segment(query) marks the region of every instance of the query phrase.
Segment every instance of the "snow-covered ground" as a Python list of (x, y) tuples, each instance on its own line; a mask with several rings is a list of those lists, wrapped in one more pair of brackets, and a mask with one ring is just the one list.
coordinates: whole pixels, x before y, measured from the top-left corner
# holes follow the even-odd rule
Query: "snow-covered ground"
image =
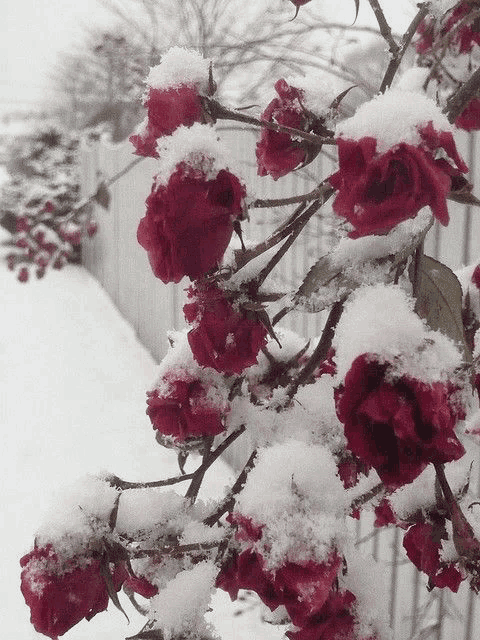
[[(131, 328), (121, 317), (99, 285), (81, 267), (68, 267), (60, 272), (51, 272), (42, 280), (21, 285), (0, 261), (0, 287), (2, 303), (0, 343), (2, 442), (0, 454), (3, 482), (1, 533), (3, 556), (0, 586), (0, 636), (12, 640), (40, 640), (29, 621), (29, 613), (19, 589), (19, 558), (31, 549), (34, 535), (60, 486), (74, 481), (85, 473), (95, 473), (107, 469), (128, 480), (153, 480), (177, 473), (176, 456), (158, 445), (145, 412), (145, 393), (155, 378), (156, 365), (148, 353), (137, 341)], [(126, 607), (132, 621), (129, 626), (121, 613), (111, 605), (108, 612), (97, 615), (90, 623), (82, 622), (64, 636), (69, 640), (119, 640), (139, 631), (143, 620), (132, 610), (127, 600)], [(231, 605), (224, 593), (217, 601), (219, 611), (214, 622), (225, 640), (271, 640), (282, 637), (280, 629), (264, 624), (260, 632), (257, 610), (238, 617), (232, 615), (237, 605)], [(230, 475), (228, 468), (220, 463), (220, 469), (207, 476), (205, 490), (211, 495), (221, 495)]]

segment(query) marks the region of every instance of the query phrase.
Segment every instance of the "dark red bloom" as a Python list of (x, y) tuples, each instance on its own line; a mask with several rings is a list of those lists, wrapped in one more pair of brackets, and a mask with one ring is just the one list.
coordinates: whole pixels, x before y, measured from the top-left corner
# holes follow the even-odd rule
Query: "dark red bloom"
[(458, 420), (465, 418), (463, 410), (452, 402), (452, 388), (440, 382), (429, 384), (404, 376), (395, 381), (388, 380), (388, 365), (379, 363), (374, 357), (364, 354), (355, 359), (343, 385), (335, 391), (337, 415), (343, 424), (348, 448), (367, 464), (375, 468), (384, 483), (393, 488), (412, 482), (430, 462), (447, 462), (458, 459), (464, 454), (464, 448), (456, 437), (454, 429)]
[(203, 110), (200, 96), (195, 86), (182, 85), (163, 89), (149, 87), (144, 105), (147, 109), (147, 120), (140, 132), (130, 136), (129, 140), (135, 147), (137, 155), (153, 157), (158, 157), (156, 146), (158, 138), (172, 134), (180, 126), (190, 126), (196, 122), (204, 122)]
[(353, 455), (350, 451), (344, 450), (338, 463), (337, 462), (338, 474), (345, 488), (347, 489), (351, 488), (357, 484), (361, 475), (367, 475), (370, 469), (370, 465), (367, 465), (361, 460), (357, 456)]
[[(264, 128), (256, 147), (256, 152), (258, 171), (259, 176), (271, 175), (276, 180), (292, 171), (307, 160), (308, 148), (304, 141), (300, 142), (293, 140), (289, 134), (274, 131)], [(283, 79), (279, 79), (274, 86), (279, 96), (271, 101), (261, 116), (262, 120), (275, 123), (304, 131), (317, 133), (323, 136), (327, 131), (321, 119), (306, 111), (303, 105), (304, 91), (291, 86)], [(296, 6), (307, 3), (304, 1), (292, 0)]]
[[(37, 631), (53, 639), (65, 633), (84, 618), (89, 620), (99, 612), (106, 610), (109, 599), (105, 578), (102, 574), (101, 560), (92, 558), (86, 559), (79, 565), (71, 562), (71, 566), (60, 561), (50, 544), (45, 547), (35, 548), (19, 561), (22, 567), (21, 580), (21, 591), (31, 611), (31, 622)], [(111, 574), (113, 586), (118, 592), (126, 575), (124, 571), (118, 572), (114, 570)]]
[(179, 126), (190, 126), (196, 122), (203, 122), (203, 110), (199, 94), (195, 87), (184, 85), (179, 86), (165, 89), (150, 88), (145, 102), (151, 133), (157, 138), (167, 135), (171, 135)]
[(158, 593), (158, 588), (154, 585), (149, 582), (146, 578), (132, 575), (129, 575), (123, 584), (124, 589), (130, 589), (136, 593), (147, 599), (151, 598)]
[(220, 434), (224, 429), (222, 421), (222, 410), (209, 400), (206, 387), (201, 381), (184, 372), (180, 375), (173, 372), (164, 376), (162, 380), (162, 389), (147, 392), (147, 413), (154, 429), (167, 436), (173, 436), (176, 441), (184, 442), (188, 439)]
[(146, 201), (147, 209), (145, 217), (141, 219), (137, 233), (137, 238), (142, 247), (147, 250), (151, 266), (155, 275), (165, 283), (178, 282), (185, 276), (194, 279), (204, 275), (218, 265), (231, 238), (234, 219), (241, 214), (245, 190), (236, 176), (226, 170), (221, 170), (214, 179), (208, 179), (197, 172), (193, 173), (185, 163), (180, 163), (166, 185), (154, 186)]
[(19, 271), (17, 277), (18, 280), (23, 283), (27, 282), (29, 278), (29, 272), (27, 267), (22, 267)]
[(334, 553), (328, 562), (322, 563), (316, 563), (311, 561), (304, 565), (288, 562), (282, 567), (275, 571), (270, 571), (266, 568), (264, 559), (257, 551), (247, 550), (237, 554), (233, 554), (218, 576), (216, 586), (228, 592), (233, 601), (237, 598), (239, 589), (247, 589), (255, 591), (263, 602), (273, 611), (280, 605), (284, 605), (292, 621), (299, 626), (305, 625), (309, 618), (319, 612), (327, 599), (338, 573), (341, 562), (341, 558)]
[(374, 526), (378, 528), (379, 527), (387, 526), (393, 524), (402, 528), (407, 528), (408, 526), (399, 520), (396, 516), (394, 512), (388, 499), (387, 498), (383, 498), (379, 505), (376, 506), (374, 510), (375, 516)]
[(267, 331), (254, 312), (243, 309), (234, 303), (223, 290), (213, 285), (189, 290), (189, 297), (192, 301), (184, 306), (185, 319), (194, 326), (188, 333), (188, 341), (194, 357), (198, 364), (227, 374), (240, 373), (246, 368), (256, 363), (258, 352), (266, 345)]
[(466, 131), (480, 130), (480, 99), (474, 97), (454, 122), (457, 127)]
[[(354, 238), (388, 231), (399, 223), (416, 215), (421, 208), (428, 205), (437, 219), (444, 225), (448, 224), (449, 218), (446, 199), (455, 180), (462, 178), (461, 172), (466, 173), (469, 169), (457, 153), (452, 134), (448, 132), (436, 132), (431, 123), (419, 130), (423, 144), (417, 147), (402, 142), (384, 153), (376, 153), (377, 141), (369, 136), (356, 140), (338, 138), (339, 170), (328, 179), (338, 192), (332, 208), (338, 215), (344, 217), (355, 227), (349, 235)], [(455, 165), (442, 158), (434, 159), (434, 153), (442, 148)]]
[(135, 148), (135, 154), (140, 156), (158, 158), (159, 156), (157, 149), (157, 138), (154, 134), (150, 125), (147, 121), (139, 132), (131, 135), (129, 140)]
[(463, 2), (456, 6), (445, 21), (439, 21), (432, 17), (428, 17), (421, 22), (417, 30), (421, 37), (416, 42), (416, 49), (418, 54), (427, 54), (432, 50), (435, 45), (445, 46), (446, 45), (451, 49), (461, 54), (469, 53), (473, 48), (475, 44), (480, 44), (480, 22), (478, 17), (468, 18), (469, 14), (474, 12), (479, 6), (473, 2)]
[(357, 637), (354, 632), (355, 623), (355, 619), (352, 611), (356, 601), (355, 597), (350, 591), (340, 592), (332, 592), (320, 611), (313, 615), (306, 625), (302, 628), (296, 631), (290, 631), (286, 632), (286, 636), (291, 640), (353, 640)]
[(446, 34), (452, 32), (452, 45), (458, 45), (459, 53), (470, 53), (475, 44), (480, 45), (480, 22), (478, 17), (473, 20), (466, 17), (478, 8), (473, 2), (461, 2), (453, 11), (451, 15), (446, 22), (442, 30), (442, 34)]
[(435, 586), (441, 588), (446, 587), (450, 588), (453, 592), (457, 592), (460, 584), (464, 578), (455, 566), (451, 563), (442, 562), (440, 558), (441, 541), (448, 538), (442, 525), (436, 526), (429, 523), (417, 523), (410, 528), (405, 535), (403, 541), (403, 545), (406, 551), (408, 557), (417, 568), (429, 576), (429, 582), (431, 589)]
[[(326, 562), (319, 563), (312, 560), (301, 565), (293, 562), (287, 562), (281, 567), (275, 570), (269, 570), (262, 555), (252, 548), (239, 553), (234, 552), (223, 567), (217, 579), (217, 586), (228, 592), (232, 600), (237, 598), (239, 589), (247, 589), (255, 591), (264, 603), (273, 611), (280, 605), (284, 605), (292, 621), (299, 626), (306, 624), (307, 620), (321, 610), (328, 597), (342, 562), (342, 558), (333, 550)], [(227, 519), (237, 527), (236, 540), (254, 544), (262, 538), (264, 526), (253, 523), (250, 519), (234, 512)]]

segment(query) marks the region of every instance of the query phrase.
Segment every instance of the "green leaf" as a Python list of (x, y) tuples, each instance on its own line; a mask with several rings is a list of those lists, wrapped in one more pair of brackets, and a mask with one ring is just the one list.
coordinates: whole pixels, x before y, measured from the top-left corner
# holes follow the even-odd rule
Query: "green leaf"
[[(432, 330), (441, 332), (455, 342), (463, 352), (466, 362), (472, 362), (472, 356), (466, 341), (462, 317), (462, 288), (454, 272), (441, 262), (422, 254), (419, 266), (416, 302), (415, 309), (419, 316), (424, 319)], [(410, 270), (411, 278), (414, 267), (412, 263)]]
[(96, 192), (94, 198), (95, 201), (106, 210), (108, 210), (110, 205), (111, 195), (105, 181), (99, 182), (99, 184)]
[(388, 244), (385, 248), (385, 255), (380, 255), (369, 260), (357, 260), (358, 270), (355, 264), (338, 258), (335, 249), (332, 253), (321, 257), (308, 273), (294, 297), (294, 306), (305, 311), (315, 313), (321, 311), (347, 295), (364, 283), (363, 266), (369, 264), (375, 267), (385, 267), (385, 283), (393, 282), (398, 269), (403, 270), (408, 258), (423, 241), (433, 222), (432, 216), (422, 229), (406, 239), (395, 254), (387, 253), (398, 243)]

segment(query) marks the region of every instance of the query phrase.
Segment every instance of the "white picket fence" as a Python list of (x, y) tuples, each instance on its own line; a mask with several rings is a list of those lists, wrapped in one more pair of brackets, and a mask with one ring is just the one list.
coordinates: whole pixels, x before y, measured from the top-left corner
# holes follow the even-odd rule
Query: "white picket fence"
[[(187, 281), (174, 285), (165, 285), (152, 275), (146, 253), (136, 242), (136, 228), (145, 211), (145, 200), (151, 188), (156, 162), (146, 158), (111, 187), (111, 206), (107, 213), (98, 207), (99, 233), (90, 241), (84, 243), (83, 263), (104, 287), (117, 307), (134, 328), (140, 340), (159, 362), (167, 350), (166, 330), (184, 327), (182, 309)], [(445, 590), (426, 591), (424, 576), (419, 574), (405, 558), (401, 544), (401, 533), (397, 530), (373, 530), (371, 518), (365, 516), (357, 526), (358, 551), (370, 552), (383, 563), (389, 588), (385, 596), (389, 603), (390, 619), (397, 640), (479, 640), (480, 617), (475, 596), (463, 584), (456, 596)], [(221, 132), (244, 171), (256, 197), (277, 197), (303, 193), (311, 189), (332, 170), (332, 163), (322, 155), (302, 173), (287, 176), (276, 183), (269, 179), (256, 176), (253, 133), (226, 130)], [(451, 222), (447, 228), (434, 227), (427, 238), (426, 253), (441, 260), (454, 269), (480, 259), (480, 210), (450, 203)], [(83, 195), (89, 195), (94, 192), (99, 179), (112, 177), (132, 160), (132, 147), (127, 143), (115, 146), (103, 142), (82, 150), (81, 158)], [(285, 259), (280, 271), (282, 280), (294, 282), (329, 248), (328, 217), (317, 216), (309, 224), (303, 242)], [(305, 337), (319, 335), (322, 319), (313, 314), (294, 313), (286, 317), (284, 324)], [(254, 210), (247, 231), (252, 238), (265, 237), (276, 224), (271, 210)], [(464, 136), (458, 143), (459, 149), (471, 168), (471, 180), (480, 186), (480, 163), (476, 163), (476, 142), (474, 137)], [(477, 468), (472, 483), (480, 496), (480, 478)], [(426, 628), (425, 635), (415, 635), (420, 628)]]

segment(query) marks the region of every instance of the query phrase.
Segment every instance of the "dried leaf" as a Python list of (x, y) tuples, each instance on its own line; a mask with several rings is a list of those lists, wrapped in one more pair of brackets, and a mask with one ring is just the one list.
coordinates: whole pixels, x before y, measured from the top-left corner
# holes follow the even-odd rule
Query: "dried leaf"
[(106, 210), (108, 210), (110, 205), (111, 195), (105, 181), (99, 182), (99, 184), (96, 192), (94, 198), (95, 201)]
[(144, 631), (141, 631), (136, 635), (125, 638), (125, 640), (164, 640), (164, 634), (159, 630), (148, 630)]
[(355, 14), (355, 18), (353, 23), (354, 25), (358, 17), (359, 10), (360, 4), (360, 0), (354, 0), (355, 4), (356, 12)]
[(185, 475), (186, 471), (185, 470), (185, 465), (189, 455), (189, 451), (179, 451), (177, 455), (177, 461), (179, 468), (180, 471), (182, 475)]
[(113, 583), (112, 577), (108, 568), (105, 564), (101, 564), (100, 569), (102, 575), (104, 579), (107, 589), (108, 594), (115, 607), (124, 614), (128, 622), (130, 622), (128, 616), (124, 610), (119, 600), (117, 592)]
[(460, 191), (451, 191), (447, 196), (449, 200), (453, 200), (453, 202), (458, 202), (461, 204), (469, 204), (478, 207), (480, 206), (480, 200), (472, 194), (471, 189), (463, 189)]
[[(317, 262), (310, 270), (295, 295), (295, 306), (315, 313), (320, 311), (332, 304), (332, 296), (337, 291), (347, 292), (352, 290), (357, 286), (355, 281), (343, 273), (342, 267), (337, 264), (334, 265), (331, 255), (327, 255), (321, 257)], [(317, 293), (323, 288), (327, 288), (334, 283), (334, 288), (331, 293), (322, 299)], [(317, 299), (312, 298), (317, 294)]]
[(119, 505), (121, 494), (119, 494), (116, 498), (115, 502), (109, 517), (109, 526), (111, 531), (113, 531), (116, 525), (118, 513)]
[[(462, 288), (453, 271), (443, 264), (428, 256), (422, 255), (420, 260), (418, 289), (416, 305), (416, 311), (427, 323), (432, 330), (441, 332), (453, 340), (461, 349), (467, 362), (471, 362), (472, 356), (466, 341), (462, 317)], [(410, 270), (411, 278), (414, 267), (412, 263)]]
[[(338, 95), (336, 97), (332, 102), (330, 105), (330, 109), (335, 110), (337, 109), (343, 99), (351, 90), (357, 86), (358, 85), (352, 85)], [(357, 12), (358, 14), (358, 9)]]

